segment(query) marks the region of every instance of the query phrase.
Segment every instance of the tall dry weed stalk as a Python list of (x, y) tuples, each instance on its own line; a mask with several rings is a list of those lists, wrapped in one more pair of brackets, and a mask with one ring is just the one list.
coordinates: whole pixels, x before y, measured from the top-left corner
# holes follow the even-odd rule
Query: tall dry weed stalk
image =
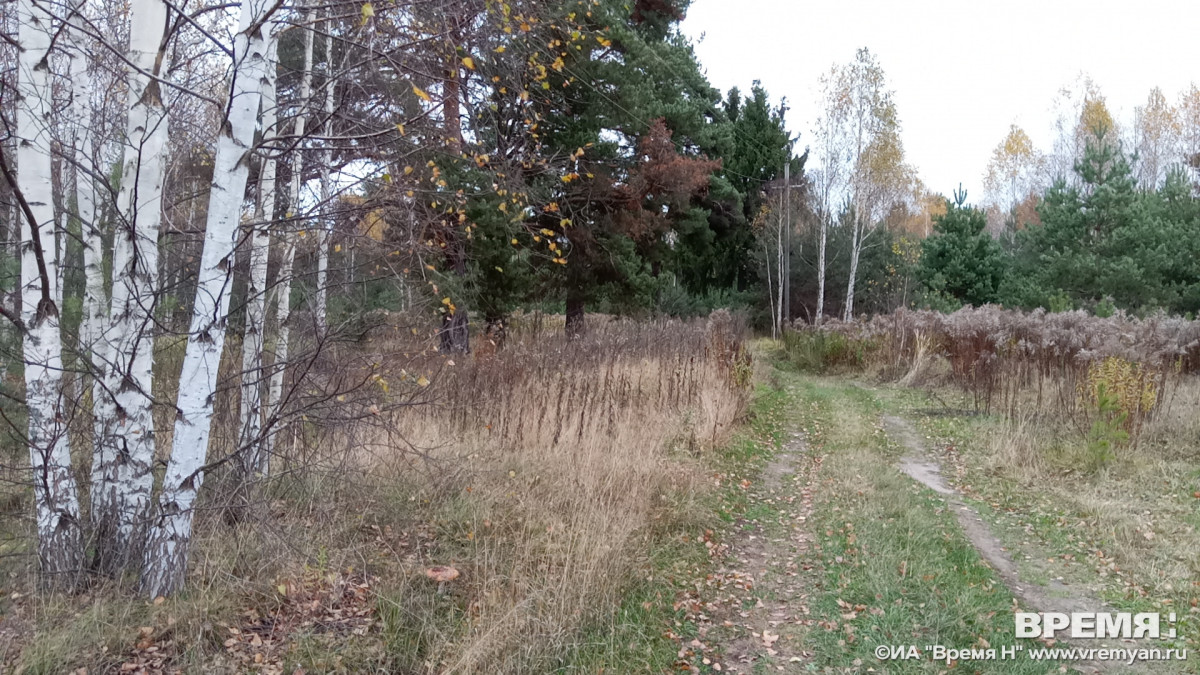
[(933, 355), (945, 361), (948, 379), (972, 395), (976, 409), (989, 412), (998, 409), (1013, 418), (1022, 414), (1022, 408), (1068, 418), (1084, 432), (1094, 423), (1098, 410), (1096, 392), (1102, 387), (1119, 398), (1129, 431), (1134, 433), (1168, 403), (1173, 389), (1181, 379), (1200, 370), (1200, 322), (1159, 315), (1141, 319), (1120, 313), (1103, 319), (1081, 311), (1049, 313), (1041, 309), (1029, 312), (986, 306), (979, 308), (967, 307), (952, 313), (904, 310), (853, 322), (829, 321), (818, 329), (859, 343), (871, 362), (886, 366), (910, 385), (928, 379)]
[[(630, 580), (643, 572), (650, 538), (670, 528), (671, 505), (694, 498), (700, 490), (699, 456), (724, 440), (746, 408), (751, 370), (741, 320), (719, 311), (704, 321), (592, 322), (588, 335), (571, 340), (539, 330), (513, 329), (503, 347), (481, 355), (448, 357), (423, 348), (408, 330), (380, 330), (367, 343), (331, 348), (328, 362), (303, 375), (308, 385), (297, 387), (297, 399), (317, 403), (292, 416), (279, 438), (278, 475), (266, 488), (281, 511), (300, 510), (310, 526), (366, 529), (370, 536), (355, 545), (356, 566), (370, 565), (394, 608), (384, 632), (417, 636), (393, 647), (392, 665), (405, 672), (471, 673), (546, 672), (574, 645), (581, 627), (614, 610)], [(442, 596), (421, 578), (425, 566), (452, 565), (463, 573)], [(327, 538), (348, 549), (353, 532)], [(264, 568), (285, 575), (286, 560)], [(318, 395), (334, 384), (341, 395)]]

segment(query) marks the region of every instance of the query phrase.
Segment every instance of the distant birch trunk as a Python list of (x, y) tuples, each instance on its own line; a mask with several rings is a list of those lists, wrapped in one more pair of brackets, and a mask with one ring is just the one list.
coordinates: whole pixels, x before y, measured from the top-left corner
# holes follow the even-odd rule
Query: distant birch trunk
[[(295, 225), (286, 222), (280, 236), (282, 243), (282, 253), (274, 289), (275, 321), (277, 330), (275, 335), (273, 361), (267, 399), (265, 403), (266, 417), (269, 422), (276, 423), (281, 409), (281, 398), (289, 351), (291, 302), (290, 298), (293, 267), (296, 248)], [(306, 114), (311, 96), (314, 35), (315, 12), (310, 8), (306, 13), (304, 21), (304, 46), (303, 67), (293, 131), (297, 144), (292, 160), (288, 197), (288, 219), (301, 218), (300, 191), (304, 167), (301, 149), (306, 128)], [(263, 454), (269, 458), (273, 451), (278, 428), (270, 430), (264, 441)]]
[(845, 306), (843, 316), (843, 321), (852, 321), (854, 316), (854, 303), (857, 272), (863, 240), (863, 234), (856, 205), (852, 235), (851, 258)]
[[(80, 30), (71, 29), (70, 34), (71, 49), (66, 75), (71, 87), (69, 118), (72, 129), (72, 146), (70, 150), (69, 165), (75, 181), (75, 214), (80, 224), (83, 253), (85, 283), (81, 324), (79, 335), (79, 355), (90, 362), (94, 369), (104, 361), (93, 354), (99, 346), (103, 323), (107, 316), (105, 282), (103, 270), (103, 241), (101, 229), (96, 221), (96, 203), (97, 193), (93, 173), (99, 165), (94, 159), (92, 130), (93, 122), (91, 102), (94, 89), (93, 73), (90, 66), (91, 56), (88, 46), (90, 38)], [(77, 0), (72, 9), (71, 24), (79, 24), (88, 20), (84, 14), (87, 4), (82, 0)], [(93, 406), (96, 399), (94, 382), (90, 390)]]
[(115, 572), (138, 562), (152, 500), (155, 447), (152, 386), (155, 305), (158, 295), (158, 246), (167, 140), (167, 121), (158, 76), (164, 69), (167, 4), (161, 0), (137, 0), (131, 7), (130, 64), (126, 74), (129, 106), (121, 178), (116, 198), (118, 221), (113, 244), (113, 283), (109, 324), (104, 339), (110, 344), (105, 367), (107, 393), (112, 396), (117, 419), (109, 420), (97, 442), (97, 465), (92, 474), (99, 478), (92, 490), (92, 520), (96, 529), (97, 557), (101, 571)]
[(148, 537), (141, 581), (141, 589), (151, 597), (170, 595), (183, 587), (189, 558), (196, 495), (202, 482), (210, 432), (217, 375), (225, 338), (235, 242), (249, 171), (249, 162), (261, 97), (265, 84), (270, 40), (274, 33), (266, 0), (245, 0), (242, 4), (238, 31), (235, 40), (231, 92), (225, 121), (218, 136), (196, 296), (181, 375), (171, 458), (165, 473), (158, 509)]
[[(246, 315), (242, 349), (241, 416), (241, 433), (239, 447), (243, 452), (237, 463), (238, 500), (246, 501), (250, 482), (256, 473), (266, 473), (267, 459), (258, 440), (262, 430), (263, 357), (270, 233), (275, 216), (276, 184), (277, 165), (273, 148), (267, 148), (261, 167), (254, 218), (251, 224), (249, 272), (247, 290)], [(276, 61), (277, 41), (271, 36), (262, 99), (262, 127), (264, 144), (277, 136)]]
[(18, 171), (15, 183), (21, 199), (24, 224), (21, 242), (21, 317), (24, 327), (23, 352), (28, 418), (28, 437), (35, 501), (39, 569), (43, 583), (51, 587), (70, 589), (78, 584), (83, 566), (83, 543), (78, 495), (71, 465), (63, 398), (63, 366), (59, 308), (53, 300), (58, 296), (58, 262), (55, 256), (55, 217), (52, 192), (50, 51), (52, 43), (52, 20), (44, 5), (30, 0), (19, 0), (16, 126)]
[(826, 269), (826, 256), (828, 225), (828, 218), (825, 214), (821, 214), (820, 219), (819, 247), (818, 260), (818, 294), (815, 324), (819, 326), (823, 320), (825, 293)]
[[(327, 291), (329, 260), (329, 251), (332, 227), (330, 219), (330, 203), (332, 198), (331, 167), (333, 160), (331, 141), (326, 141), (320, 171), (320, 187), (321, 191), (320, 222), (317, 234), (318, 261), (314, 315), (318, 335), (324, 337), (327, 330)], [(329, 131), (334, 109), (334, 88), (332, 19), (327, 19), (326, 24), (326, 76), (324, 106), (326, 125), (326, 136), (333, 136)]]

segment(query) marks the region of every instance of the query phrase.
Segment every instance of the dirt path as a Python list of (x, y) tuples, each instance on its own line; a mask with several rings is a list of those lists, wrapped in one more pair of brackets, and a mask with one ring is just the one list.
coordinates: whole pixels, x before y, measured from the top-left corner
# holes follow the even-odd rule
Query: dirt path
[[(888, 434), (906, 449), (906, 454), (900, 460), (899, 468), (907, 475), (945, 497), (947, 505), (952, 509), (964, 533), (979, 554), (996, 572), (1025, 609), (1044, 612), (1091, 612), (1116, 611), (1085, 590), (1053, 579), (1045, 587), (1022, 580), (1018, 567), (1007, 550), (976, 511), (964, 502), (960, 493), (946, 483), (942, 476), (939, 459), (929, 453), (920, 435), (908, 420), (892, 415), (884, 415), (883, 422)], [(1140, 665), (1135, 670), (1123, 664), (1103, 662), (1075, 664), (1075, 669), (1085, 673), (1132, 672), (1156, 672)], [(1080, 643), (1081, 647), (1096, 646)]]
[(739, 533), (728, 542), (729, 552), (720, 570), (709, 578), (711, 621), (707, 647), (719, 645), (718, 670), (732, 673), (785, 672), (798, 672), (806, 656), (796, 639), (803, 626), (810, 624), (807, 588), (802, 579), (803, 559), (811, 541), (806, 522), (812, 511), (812, 479), (820, 463), (819, 458), (809, 458), (802, 433), (793, 432), (788, 440), (762, 472), (759, 483), (746, 488), (753, 516), (741, 521)]
[[(679, 641), (679, 668), (699, 675), (827, 672), (848, 675), (864, 673), (942, 673), (949, 664), (924, 657), (932, 645), (981, 648), (1013, 644), (1013, 600), (1026, 611), (1108, 611), (1091, 590), (1059, 581), (1032, 583), (1039, 564), (1020, 551), (1009, 552), (977, 510), (942, 476), (940, 460), (910, 421), (896, 414), (881, 416), (876, 392), (834, 379), (796, 379), (797, 400), (786, 416), (805, 432), (791, 432), (756, 477), (737, 481), (738, 493), (727, 504), (739, 517), (710, 553), (720, 567), (692, 584), (675, 605), (697, 630)], [(1141, 664), (1075, 662), (1067, 664), (1020, 659), (1011, 663), (978, 663), (970, 672), (1041, 675), (1051, 672), (1112, 673), (1174, 672)], [(923, 645), (921, 661), (896, 662), (879, 656), (878, 646)], [(1158, 647), (1083, 641), (1073, 647)], [(896, 442), (904, 449), (897, 473), (892, 452)], [(904, 475), (936, 492), (940, 499), (931, 499)], [(953, 532), (955, 521), (966, 537)]]

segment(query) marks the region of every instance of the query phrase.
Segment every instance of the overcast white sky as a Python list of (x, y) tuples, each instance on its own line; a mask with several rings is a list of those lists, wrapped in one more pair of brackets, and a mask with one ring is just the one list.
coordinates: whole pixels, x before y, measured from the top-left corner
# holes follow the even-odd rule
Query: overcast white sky
[(1151, 88), (1158, 85), (1173, 103), (1192, 81), (1200, 81), (1200, 7), (1193, 1), (1144, 0), (1124, 2), (1041, 0), (986, 2), (935, 0), (880, 1), (856, 0), (694, 0), (681, 29), (693, 39), (701, 63), (714, 86), (724, 91), (733, 85), (748, 89), (753, 79), (760, 79), (773, 97), (788, 97), (790, 131), (801, 133), (800, 148), (808, 144), (817, 114), (818, 79), (833, 63), (848, 63), (863, 45), (876, 53), (895, 94), (907, 156), (930, 188), (948, 195), (960, 182), (968, 189), (970, 202), (980, 200), (983, 173), (990, 155), (1013, 122), (1023, 126), (1043, 152), (1049, 150), (1053, 139), (1053, 105), (1057, 92), (1087, 73), (1100, 88), (1120, 126), (1132, 123), (1134, 106), (1143, 105)]

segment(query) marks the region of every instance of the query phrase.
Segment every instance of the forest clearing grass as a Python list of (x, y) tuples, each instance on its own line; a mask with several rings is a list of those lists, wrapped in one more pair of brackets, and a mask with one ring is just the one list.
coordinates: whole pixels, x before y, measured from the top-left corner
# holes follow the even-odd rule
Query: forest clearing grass
[[(872, 391), (841, 380), (796, 375), (801, 420), (812, 455), (822, 457), (814, 492), (811, 592), (808, 608), (814, 620), (798, 640), (822, 672), (936, 673), (945, 671), (948, 665), (927, 659), (881, 662), (873, 652), (878, 645), (915, 645), (924, 652), (926, 645), (942, 645), (953, 649), (1014, 646), (1013, 596), (964, 536), (945, 499), (900, 473), (895, 466), (902, 453), (883, 430), (878, 419), (885, 408)], [(971, 662), (975, 673), (1045, 673), (1054, 664), (1013, 660)]]
[[(232, 524), (221, 519), (221, 473), (206, 483), (205, 510), (198, 515), (195, 552), (187, 591), (156, 604), (115, 585), (96, 585), (82, 597), (30, 596), (27, 558), (10, 561), (5, 597), (14, 597), (2, 628), (26, 626), (1, 647), (8, 664), (21, 673), (102, 672), (130, 667), (148, 672), (372, 672), (441, 673), (575, 672), (592, 664), (609, 672), (643, 672), (674, 664), (680, 636), (690, 632), (673, 604), (680, 584), (705, 570), (714, 533), (739, 509), (731, 476), (748, 475), (768, 452), (782, 399), (767, 385), (751, 396), (751, 368), (738, 323), (720, 312), (706, 322), (605, 323), (575, 342), (538, 334), (513, 339), (498, 353), (452, 360), (436, 354), (395, 360), (406, 348), (386, 335), (330, 361), (339, 369), (316, 377), (336, 378), (364, 359), (385, 363), (358, 416), (323, 421), (319, 407), (290, 423), (252, 519)], [(461, 577), (443, 584), (426, 579), (426, 569), (438, 565), (454, 566)], [(753, 397), (749, 428), (739, 431)], [(213, 438), (233, 438), (227, 428)]]
[[(1200, 601), (1200, 543), (1195, 535), (1200, 521), (1200, 466), (1194, 415), (1200, 404), (1192, 382), (1182, 388), (1170, 409), (1152, 423), (1137, 446), (1120, 446), (1109, 463), (1097, 470), (1081, 471), (1078, 457), (1087, 452), (1086, 440), (1076, 433), (1029, 419), (1014, 421), (995, 416), (918, 414), (937, 411), (947, 401), (956, 406), (956, 393), (944, 390), (937, 393), (937, 403), (925, 392), (888, 388), (878, 390), (887, 407), (916, 418), (943, 459), (944, 473), (994, 526), (993, 531), (1012, 550), (1023, 577), (1045, 585), (1056, 579), (1080, 585), (1121, 611), (1177, 613), (1177, 639), (1165, 641), (1162, 646), (1195, 649), (1200, 639), (1197, 605)], [(1200, 665), (1193, 660), (1178, 667), (1200, 673)]]
[[(1021, 579), (1046, 586), (1042, 596), (1064, 595), (1122, 610), (1176, 614), (1176, 637), (1155, 646), (1195, 649), (1200, 635), (1200, 542), (1195, 535), (1200, 522), (1200, 391), (1195, 320), (1157, 314), (1139, 318), (1121, 312), (1107, 318), (1080, 312), (1023, 312), (988, 305), (949, 313), (900, 311), (846, 324), (831, 322), (816, 332), (830, 331), (842, 341), (804, 331), (788, 342), (788, 359), (794, 366), (861, 379), (888, 412), (917, 421), (945, 476), (1011, 552)], [(1200, 664), (1194, 658), (1177, 669), (1200, 673)], [(850, 352), (863, 356), (851, 361), (835, 357)], [(849, 344), (838, 352), (827, 346)]]
[[(779, 448), (794, 401), (790, 391), (782, 386), (775, 372), (761, 372), (745, 425), (709, 458), (708, 469), (715, 482), (687, 511), (678, 510), (671, 531), (654, 543), (644, 574), (632, 584), (616, 614), (589, 627), (579, 647), (570, 653), (556, 672), (565, 673), (654, 673), (700, 666), (679, 656), (681, 647), (700, 635), (698, 623), (679, 600), (712, 570), (722, 542), (735, 535), (734, 525), (741, 519), (753, 517), (742, 482), (757, 480), (764, 465)], [(755, 346), (760, 359), (764, 356), (765, 341)]]

